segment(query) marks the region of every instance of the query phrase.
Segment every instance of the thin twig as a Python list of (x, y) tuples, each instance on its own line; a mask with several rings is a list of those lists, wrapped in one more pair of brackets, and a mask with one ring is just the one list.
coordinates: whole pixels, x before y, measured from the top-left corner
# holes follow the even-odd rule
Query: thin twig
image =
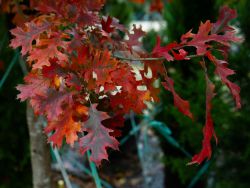
[[(164, 60), (167, 58), (163, 57), (159, 57), (157, 59), (157, 57), (141, 58), (125, 57), (117, 55), (113, 55), (113, 57), (121, 60), (134, 61), (157, 61)], [(200, 55), (188, 55), (190, 56), (186, 56), (185, 58), (189, 59), (197, 57), (200, 57)]]

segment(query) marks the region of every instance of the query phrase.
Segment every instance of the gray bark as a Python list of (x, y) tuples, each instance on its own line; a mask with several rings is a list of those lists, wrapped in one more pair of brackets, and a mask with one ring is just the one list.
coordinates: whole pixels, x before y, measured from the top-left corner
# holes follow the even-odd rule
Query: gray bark
[(29, 131), (30, 141), (31, 161), (32, 167), (33, 183), (33, 187), (36, 188), (52, 188), (51, 179), (51, 161), (49, 148), (49, 144), (47, 144), (46, 140), (46, 136), (43, 132), (43, 129), (44, 119), (40, 117), (36, 117), (32, 109), (28, 103), (27, 105), (27, 120)]

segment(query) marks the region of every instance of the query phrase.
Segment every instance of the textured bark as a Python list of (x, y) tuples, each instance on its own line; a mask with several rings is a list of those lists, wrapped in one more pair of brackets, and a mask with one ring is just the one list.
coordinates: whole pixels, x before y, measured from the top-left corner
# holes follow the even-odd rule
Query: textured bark
[(43, 132), (43, 127), (44, 119), (40, 117), (36, 117), (31, 107), (27, 103), (27, 120), (29, 131), (30, 141), (31, 161), (32, 165), (33, 183), (33, 187), (36, 188), (52, 188), (51, 183), (51, 160), (50, 155), (49, 146), (46, 142), (46, 137), (44, 133)]

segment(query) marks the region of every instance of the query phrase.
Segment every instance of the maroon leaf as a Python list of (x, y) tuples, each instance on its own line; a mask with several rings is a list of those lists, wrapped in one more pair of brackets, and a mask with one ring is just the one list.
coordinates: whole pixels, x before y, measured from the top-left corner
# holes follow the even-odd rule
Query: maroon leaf
[(81, 151), (83, 154), (88, 150), (92, 151), (91, 152), (90, 160), (94, 162), (99, 166), (100, 165), (102, 160), (104, 159), (108, 160), (107, 148), (109, 147), (113, 149), (118, 150), (118, 147), (119, 143), (114, 137), (110, 136), (111, 131), (113, 130), (109, 129), (102, 125), (102, 121), (109, 118), (109, 117), (105, 112), (101, 112), (96, 109), (97, 104), (94, 104), (90, 106), (89, 111), (89, 119), (84, 123), (83, 130), (87, 132), (87, 135), (86, 135), (81, 138), (80, 139), (80, 143)]

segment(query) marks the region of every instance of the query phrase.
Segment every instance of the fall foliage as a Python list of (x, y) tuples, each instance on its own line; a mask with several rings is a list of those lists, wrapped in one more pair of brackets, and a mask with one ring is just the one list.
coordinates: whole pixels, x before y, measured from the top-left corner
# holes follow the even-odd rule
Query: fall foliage
[[(240, 42), (240, 38), (236, 37), (234, 28), (229, 26), (229, 21), (236, 17), (236, 12), (228, 7), (222, 7), (217, 22), (212, 24), (209, 20), (201, 24), (197, 33), (190, 31), (182, 35), (180, 42), (173, 42), (161, 47), (161, 40), (159, 36), (152, 53), (147, 53), (143, 48), (140, 40), (146, 33), (139, 27), (134, 25), (132, 31), (127, 30), (116, 18), (102, 16), (100, 11), (105, 4), (105, 0), (61, 0), (57, 1), (47, 0), (36, 1), (30, 0), (31, 7), (37, 11), (37, 15), (28, 22), (11, 30), (13, 37), (10, 46), (14, 48), (21, 47), (22, 56), (27, 56), (27, 62), (31, 67), (29, 74), (24, 78), (25, 84), (16, 87), (20, 92), (18, 98), (22, 101), (29, 100), (36, 114), (46, 116), (48, 123), (45, 132), (52, 135), (48, 139), (55, 146), (60, 147), (64, 139), (72, 146), (78, 141), (81, 153), (91, 150), (91, 160), (100, 166), (102, 159), (108, 159), (107, 148), (118, 149), (119, 143), (115, 137), (120, 135), (119, 129), (124, 122), (124, 115), (132, 111), (139, 114), (146, 108), (146, 102), (158, 102), (159, 87), (155, 83), (160, 80), (164, 88), (173, 94), (174, 105), (182, 113), (193, 120), (193, 115), (188, 101), (181, 98), (174, 88), (174, 80), (168, 76), (165, 62), (188, 60), (198, 57), (201, 61), (201, 67), (204, 71), (207, 86), (206, 93), (206, 120), (203, 132), (204, 137), (201, 152), (194, 156), (190, 164), (199, 163), (212, 156), (211, 141), (213, 135), (217, 140), (214, 130), (211, 112), (212, 108), (211, 101), (215, 94), (215, 86), (211, 81), (206, 70), (209, 63), (215, 67), (215, 73), (230, 90), (238, 109), (241, 107), (240, 98), (240, 88), (227, 78), (235, 72), (228, 68), (227, 55), (232, 42)], [(158, 11), (162, 9), (162, 1), (153, 1), (151, 8)], [(129, 39), (124, 39), (119, 33), (122, 32), (127, 35)], [(191, 53), (189, 48), (195, 48), (195, 52)], [(136, 65), (141, 64), (140, 71)], [(142, 3), (145, 1), (136, 1)]]

